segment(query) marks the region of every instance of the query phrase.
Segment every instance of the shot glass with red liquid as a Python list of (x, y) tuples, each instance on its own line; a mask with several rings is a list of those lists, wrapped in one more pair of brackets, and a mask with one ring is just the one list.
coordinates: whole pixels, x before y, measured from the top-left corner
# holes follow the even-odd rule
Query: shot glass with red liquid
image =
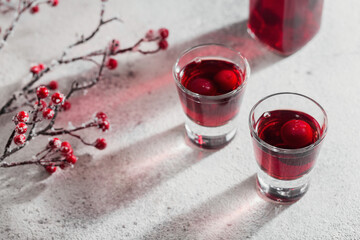
[(257, 175), (257, 187), (258, 191), (269, 199), (278, 202), (289, 203), (294, 202), (301, 198), (308, 190), (310, 177), (310, 173), (313, 168), (321, 146), (327, 132), (327, 115), (323, 108), (316, 102), (312, 99), (303, 95), (295, 93), (284, 92), (271, 95), (264, 98), (255, 104), (250, 113), (249, 118), (249, 125), (254, 149), (255, 157), (259, 167)]
[(210, 149), (222, 147), (232, 140), (236, 133), (236, 120), (247, 81), (249, 77), (250, 71), (249, 65), (247, 61), (239, 52), (224, 46), (216, 44), (205, 44), (186, 50), (177, 60), (173, 68), (173, 74), (180, 100), (182, 106), (186, 116), (185, 125), (187, 136), (192, 142), (201, 147)]
[(289, 55), (297, 51), (309, 42), (316, 34), (319, 31), (321, 20), (323, 4), (324, 0), (250, 0), (250, 12), (248, 24), (248, 29), (250, 34), (273, 49), (277, 52), (283, 55)]

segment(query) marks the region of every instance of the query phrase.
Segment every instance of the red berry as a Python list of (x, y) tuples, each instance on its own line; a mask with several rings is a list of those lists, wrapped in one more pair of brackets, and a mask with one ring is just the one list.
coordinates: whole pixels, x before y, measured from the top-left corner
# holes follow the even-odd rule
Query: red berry
[(164, 39), (162, 39), (158, 44), (159, 48), (163, 50), (166, 50), (168, 47), (168, 42)]
[(53, 118), (55, 113), (54, 110), (50, 109), (52, 108), (48, 108), (44, 110), (43, 113), (43, 118), (47, 119), (51, 119)]
[(47, 104), (44, 100), (40, 100), (40, 106), (38, 105), (38, 101), (35, 102), (34, 106), (36, 109), (37, 107), (39, 111), (43, 111), (47, 106)]
[(56, 172), (57, 168), (56, 166), (48, 165), (49, 166), (45, 166), (45, 170), (50, 174), (52, 174)]
[(30, 9), (30, 10), (32, 14), (34, 14), (38, 12), (39, 12), (39, 6), (35, 6)]
[(98, 122), (107, 120), (107, 115), (103, 112), (98, 112), (96, 115), (96, 119)]
[(235, 89), (238, 85), (238, 80), (237, 76), (233, 71), (229, 70), (222, 70), (215, 75), (214, 80), (218, 87), (224, 92), (229, 92)]
[(41, 70), (40, 70), (39, 66), (34, 66), (30, 68), (30, 72), (34, 74), (38, 74)]
[(69, 166), (67, 164), (63, 163), (58, 166), (63, 170), (67, 168)]
[(77, 161), (77, 157), (73, 155), (68, 155), (66, 158), (66, 160), (68, 163), (75, 164)]
[(104, 121), (99, 122), (98, 127), (104, 132), (108, 130), (109, 130), (110, 126), (110, 124), (108, 120), (104, 120)]
[(16, 117), (19, 122), (27, 122), (29, 119), (29, 115), (28, 113), (24, 111), (21, 111), (17, 113)]
[(98, 149), (101, 150), (105, 149), (107, 145), (106, 140), (103, 138), (98, 138), (96, 141), (94, 146)]
[(156, 37), (155, 36), (154, 30), (150, 29), (150, 31), (149, 29), (145, 36), (145, 38), (149, 39), (147, 40), (152, 40)]
[(41, 99), (46, 98), (49, 94), (49, 93), (48, 89), (44, 86), (39, 86), (41, 87), (38, 87), (36, 91), (37, 97)]
[(56, 138), (51, 139), (48, 144), (48, 148), (49, 147), (53, 149), (57, 149), (60, 148), (62, 143), (61, 142), (58, 138), (54, 137)]
[(41, 71), (45, 69), (45, 68), (44, 64), (40, 63), (39, 65), (38, 63), (38, 66), (40, 70)]
[(13, 139), (14, 143), (19, 146), (23, 145), (25, 143), (26, 139), (25, 135), (21, 134), (20, 135), (16, 135)]
[(52, 82), (51, 80), (48, 86), (51, 90), (56, 90), (58, 87), (58, 82), (54, 80)]
[(62, 93), (58, 92), (57, 92), (53, 94), (51, 98), (51, 99), (54, 104), (58, 104), (62, 103), (64, 99), (64, 95)]
[(116, 39), (114, 39), (110, 42), (109, 47), (110, 53), (115, 53), (120, 47), (120, 41)]
[(186, 88), (195, 93), (197, 93), (201, 95), (205, 95), (210, 96), (217, 95), (217, 92), (215, 87), (211, 81), (207, 79), (203, 78), (194, 78), (189, 81), (186, 87)]
[(59, 0), (51, 0), (50, 3), (53, 7), (57, 6), (59, 2), (57, 1)]
[(62, 105), (62, 109), (65, 111), (69, 110), (71, 107), (71, 103), (69, 101), (65, 101)]
[(168, 29), (164, 28), (160, 28), (159, 31), (160, 36), (164, 39), (168, 37), (169, 36), (169, 32)]
[(111, 70), (115, 69), (116, 68), (118, 64), (116, 59), (110, 58), (109, 58), (106, 64), (106, 67)]
[(28, 128), (26, 124), (22, 122), (18, 123), (15, 129), (15, 130), (18, 134), (22, 134), (26, 133)]
[(293, 148), (301, 148), (306, 146), (312, 143), (313, 139), (313, 131), (311, 127), (307, 122), (300, 120), (299, 120), (294, 119), (287, 122), (282, 126), (281, 131), (281, 137), (284, 142), (289, 146)]
[(72, 148), (71, 144), (68, 142), (64, 141), (63, 143), (62, 141), (60, 148), (60, 152), (64, 155), (71, 155), (73, 151)]

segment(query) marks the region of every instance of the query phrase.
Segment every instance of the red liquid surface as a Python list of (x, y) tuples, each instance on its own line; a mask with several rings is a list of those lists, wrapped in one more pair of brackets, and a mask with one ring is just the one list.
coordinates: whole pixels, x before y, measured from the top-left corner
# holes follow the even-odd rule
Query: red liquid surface
[[(255, 128), (260, 139), (273, 146), (285, 149), (296, 149), (305, 147), (314, 143), (320, 138), (321, 132), (318, 122), (308, 114), (301, 112), (289, 110), (277, 110), (275, 111), (267, 112), (262, 115), (257, 122)], [(258, 163), (263, 170), (271, 176), (278, 179), (287, 180), (291, 180), (296, 179), (307, 173), (313, 166), (318, 152), (318, 146), (313, 149), (312, 150), (294, 154), (276, 152), (262, 146), (255, 141), (255, 153)]]
[[(208, 59), (203, 59), (200, 61), (195, 61), (191, 62), (184, 67), (180, 74), (180, 81), (183, 86), (190, 91), (202, 95), (199, 97), (192, 96), (178, 88), (180, 98), (184, 111), (189, 118), (198, 124), (203, 126), (212, 127), (220, 126), (225, 124), (230, 120), (235, 117), (239, 110), (240, 102), (244, 89), (230, 96), (224, 97), (220, 96), (238, 88), (243, 83), (244, 75), (238, 67), (238, 66), (233, 63), (224, 60)], [(215, 99), (210, 99), (203, 96), (219, 96)]]
[(283, 54), (288, 55), (293, 53), (298, 50), (311, 40), (318, 31), (320, 27), (323, 3), (323, 0), (250, 0), (250, 13), (248, 25), (249, 29), (255, 34), (258, 39)]

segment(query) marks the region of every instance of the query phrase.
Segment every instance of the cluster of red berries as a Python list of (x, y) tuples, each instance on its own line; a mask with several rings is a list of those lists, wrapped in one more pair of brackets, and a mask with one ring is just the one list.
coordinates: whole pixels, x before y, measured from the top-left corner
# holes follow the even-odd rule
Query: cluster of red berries
[(147, 32), (145, 38), (150, 41), (156, 39), (156, 38), (160, 38), (160, 40), (158, 43), (159, 48), (163, 50), (166, 50), (168, 47), (168, 43), (166, 39), (168, 38), (169, 34), (169, 30), (165, 28), (161, 28), (156, 32), (151, 29)]
[[(74, 165), (77, 161), (78, 159), (73, 153), (73, 149), (70, 143), (66, 141), (62, 142), (59, 138), (54, 138), (49, 141), (47, 148), (53, 151), (59, 152), (62, 158), (63, 158), (61, 164), (58, 166), (62, 169), (66, 169), (69, 165), (70, 166)], [(103, 138), (98, 138), (93, 145), (98, 149), (101, 150), (105, 149), (107, 145), (106, 140)], [(44, 166), (47, 172), (51, 174), (55, 172), (56, 172), (57, 168), (58, 167), (53, 164), (48, 165)]]
[(40, 63), (40, 64), (32, 66), (30, 69), (30, 72), (35, 75), (36, 74), (38, 74), (45, 69), (45, 68), (44, 64)]
[(24, 135), (27, 131), (28, 128), (26, 124), (29, 120), (29, 115), (28, 113), (24, 111), (21, 111), (17, 113), (14, 120), (17, 124), (15, 128), (16, 135), (14, 136), (13, 140), (16, 145), (20, 146), (26, 143), (26, 136)]
[[(43, 99), (47, 98), (50, 94), (48, 88), (45, 86), (41, 86), (36, 89), (36, 95), (39, 100), (35, 102), (34, 106), (38, 111), (42, 112), (43, 118), (49, 120), (53, 118), (55, 113), (51, 105), (57, 105), (62, 104), (62, 110), (69, 110), (71, 106), (70, 102), (64, 101), (64, 96), (61, 92), (56, 92), (52, 94), (50, 103), (48, 105)], [(26, 140), (26, 136), (24, 135), (27, 131), (28, 127), (26, 124), (29, 120), (29, 113), (25, 111), (21, 111), (17, 113), (13, 121), (17, 124), (15, 128), (16, 135), (13, 139), (14, 143), (19, 146), (25, 144)], [(56, 89), (58, 84), (55, 80), (49, 83), (50, 89)]]
[[(160, 39), (158, 43), (159, 48), (165, 51), (168, 47), (168, 43), (166, 39), (168, 38), (169, 34), (169, 30), (165, 28), (161, 28), (156, 32), (153, 30), (149, 30), (146, 34), (145, 39), (149, 41)], [(119, 40), (115, 39), (114, 39), (110, 42), (109, 46), (109, 50), (110, 54), (115, 54), (118, 49), (120, 48), (120, 44)], [(113, 70), (117, 68), (118, 64), (117, 60), (113, 58), (109, 58), (106, 62), (106, 66), (109, 70)]]
[(159, 48), (165, 50), (168, 48), (168, 43), (166, 39), (169, 35), (169, 33), (168, 29), (164, 28), (160, 28), (158, 31), (161, 38), (161, 39), (158, 44)]
[[(70, 109), (71, 105), (68, 101), (64, 101), (65, 97), (62, 93), (58, 92), (53, 93), (51, 96), (51, 102), (48, 104), (43, 100), (49, 96), (49, 91), (47, 87), (45, 86), (41, 86), (37, 88), (36, 93), (36, 94), (39, 100), (40, 98), (40, 104), (37, 100), (35, 103), (35, 107), (37, 107), (39, 111), (42, 111), (43, 117), (45, 119), (52, 119), (55, 113), (51, 105), (62, 105), (62, 110), (66, 110)], [(57, 89), (57, 82), (55, 81), (51, 81), (52, 85), (56, 85)], [(56, 86), (51, 86), (53, 88)]]
[[(56, 90), (58, 87), (58, 82), (54, 80), (53, 80), (46, 86), (42, 86), (38, 87), (36, 93), (38, 98), (43, 99), (49, 96), (49, 92), (48, 88), (51, 90)], [(51, 101), (49, 104), (50, 107), (53, 103), (54, 104), (56, 105), (62, 103), (62, 109), (65, 110), (69, 110), (71, 106), (70, 102), (66, 101), (63, 102), (64, 98), (64, 95), (58, 91), (51, 96), (52, 103)], [(41, 105), (45, 107), (46, 107), (46, 104), (42, 99), (41, 101)], [(36, 102), (36, 105), (38, 105), (38, 102)]]
[[(47, 148), (53, 150), (51, 151), (56, 151), (60, 153), (60, 155), (64, 158), (62, 163), (58, 166), (62, 169), (66, 169), (65, 168), (76, 163), (78, 159), (73, 153), (73, 149), (70, 143), (66, 141), (62, 142), (61, 141), (61, 140), (57, 138), (54, 138), (49, 141)], [(57, 166), (52, 165), (48, 165), (46, 166), (45, 167), (46, 171), (51, 174), (57, 171)]]
[[(30, 11), (32, 14), (36, 14), (40, 10), (38, 5), (31, 7)], [(52, 6), (55, 7), (59, 4), (59, 0), (49, 0), (47, 3)]]

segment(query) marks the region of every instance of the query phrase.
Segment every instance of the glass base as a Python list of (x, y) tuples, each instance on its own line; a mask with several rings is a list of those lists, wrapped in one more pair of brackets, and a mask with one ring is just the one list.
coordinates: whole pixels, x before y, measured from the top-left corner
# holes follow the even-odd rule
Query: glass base
[(188, 118), (187, 118), (185, 123), (185, 127), (187, 135), (191, 142), (198, 146), (202, 148), (209, 149), (215, 149), (223, 147), (229, 143), (233, 139), (236, 134), (237, 130), (234, 123), (235, 119), (231, 120), (227, 124), (217, 127), (207, 127), (199, 125), (195, 123)]
[(277, 203), (290, 204), (295, 202), (299, 200), (307, 191), (309, 187), (309, 173), (302, 176), (302, 177), (295, 180), (281, 180), (271, 177), (261, 170), (258, 171), (257, 178), (257, 189), (260, 194), (264, 196), (268, 199)]

